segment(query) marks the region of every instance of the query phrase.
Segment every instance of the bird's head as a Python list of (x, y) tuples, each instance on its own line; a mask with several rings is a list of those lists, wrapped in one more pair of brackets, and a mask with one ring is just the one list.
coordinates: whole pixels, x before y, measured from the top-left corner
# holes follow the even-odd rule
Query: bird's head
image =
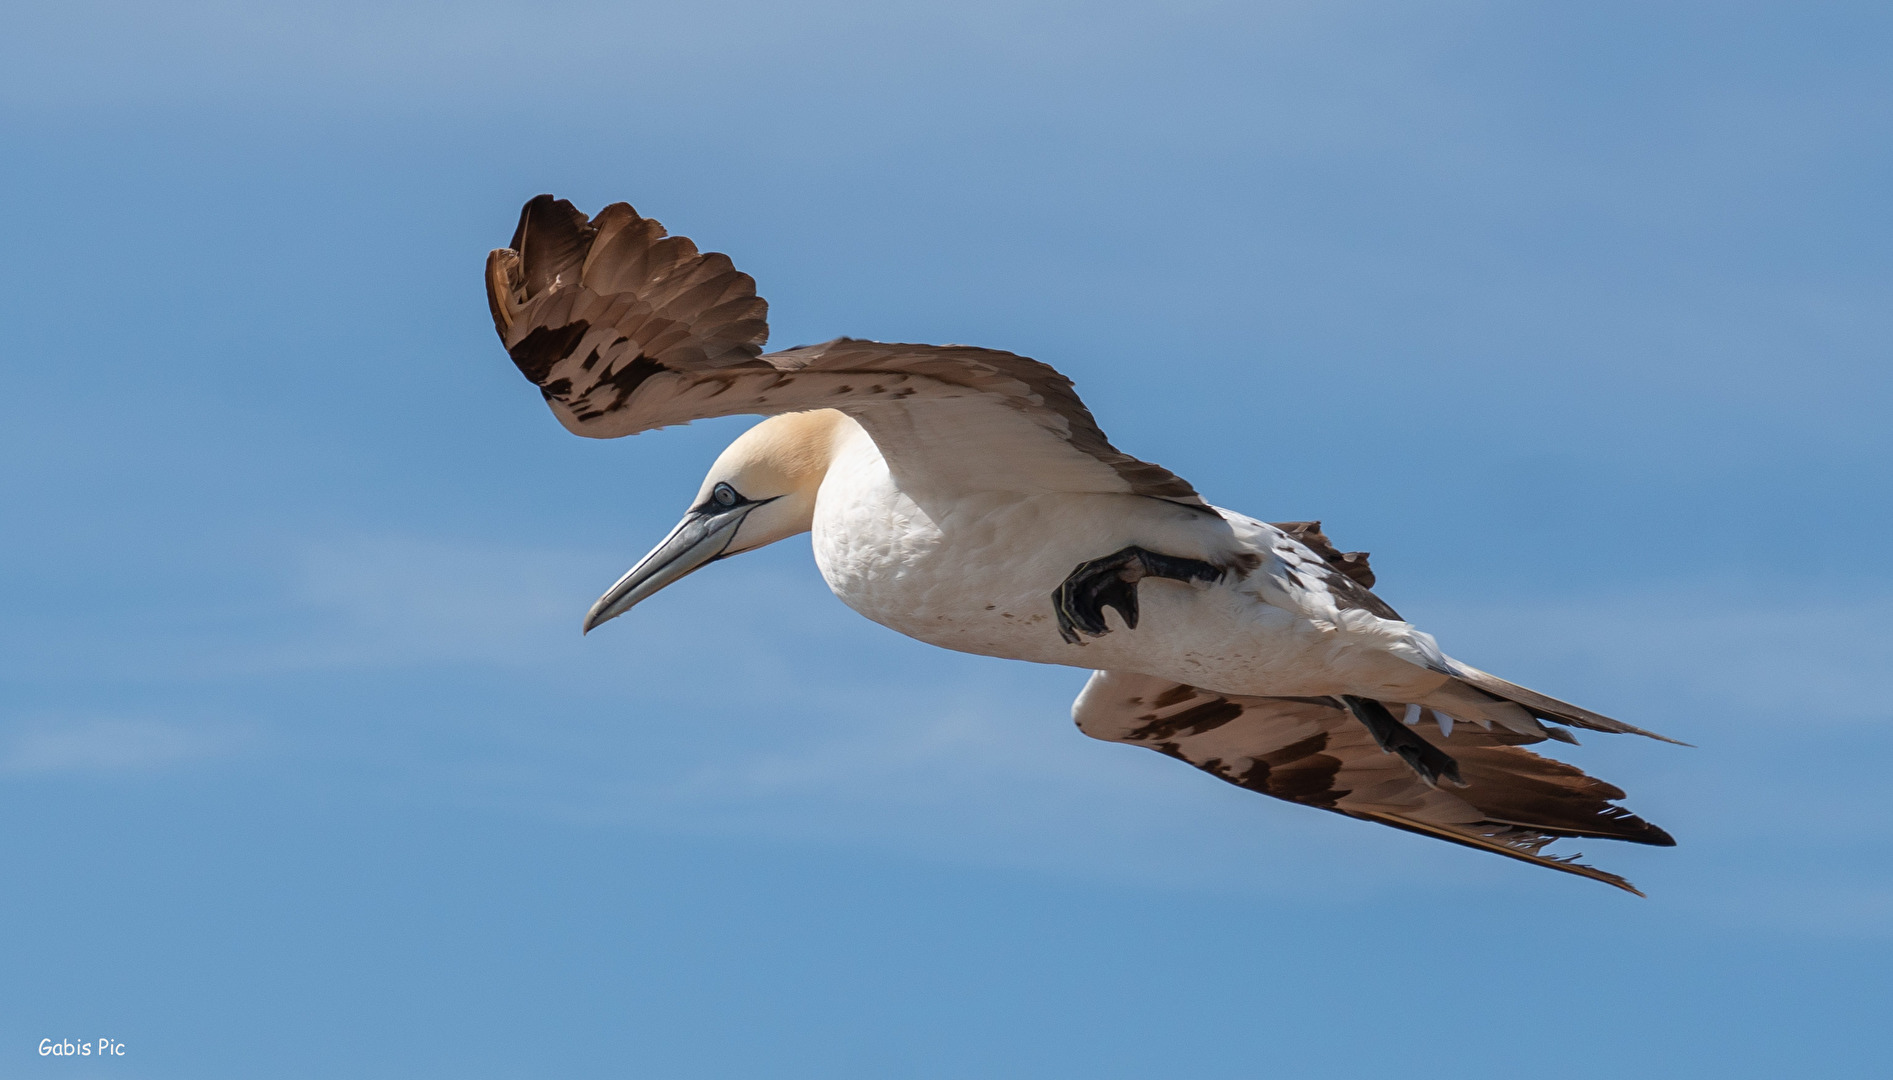
[(838, 431), (847, 419), (834, 409), (772, 416), (743, 434), (716, 459), (683, 520), (591, 607), (582, 626), (585, 632), (624, 613), (639, 602), (711, 561), (748, 551), (811, 529), (817, 493), (832, 458)]

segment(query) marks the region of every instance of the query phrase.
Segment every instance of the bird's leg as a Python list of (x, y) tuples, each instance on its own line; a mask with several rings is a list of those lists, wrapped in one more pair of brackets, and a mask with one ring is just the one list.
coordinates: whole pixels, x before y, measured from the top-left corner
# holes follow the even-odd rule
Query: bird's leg
[(1434, 786), (1443, 778), (1460, 787), (1468, 786), (1462, 781), (1457, 760), (1434, 746), (1412, 729), (1399, 722), (1383, 704), (1377, 700), (1351, 695), (1341, 695), (1341, 699), (1352, 713), (1368, 730), (1383, 751), (1397, 754), (1427, 783)]
[(1103, 614), (1104, 607), (1116, 608), (1128, 629), (1137, 627), (1139, 613), (1136, 586), (1144, 577), (1158, 577), (1181, 581), (1215, 581), (1223, 577), (1224, 571), (1205, 561), (1159, 554), (1132, 545), (1105, 557), (1080, 564), (1051, 595), (1061, 635), (1068, 643), (1082, 644), (1081, 633), (1099, 637), (1110, 631)]

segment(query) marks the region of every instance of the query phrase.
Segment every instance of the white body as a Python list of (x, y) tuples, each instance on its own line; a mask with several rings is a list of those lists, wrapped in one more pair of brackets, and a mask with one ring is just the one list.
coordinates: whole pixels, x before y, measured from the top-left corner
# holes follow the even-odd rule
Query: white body
[[(1222, 693), (1269, 696), (1358, 695), (1396, 701), (1425, 701), (1447, 687), (1446, 662), (1430, 637), (1406, 623), (1337, 607), (1323, 588), (1294, 572), (1297, 562), (1319, 560), (1279, 529), (1221, 509), (1216, 516), (1159, 499), (1119, 494), (985, 492), (953, 495), (903, 489), (867, 432), (848, 422), (817, 496), (812, 530), (815, 559), (832, 591), (857, 612), (900, 633), (953, 650), (1052, 664), (1150, 674)], [(1077, 566), (1130, 546), (1237, 568), (1209, 586), (1148, 577), (1139, 583), (1140, 625), (1133, 631), (1109, 613), (1113, 632), (1075, 645), (1061, 639), (1052, 594)]]

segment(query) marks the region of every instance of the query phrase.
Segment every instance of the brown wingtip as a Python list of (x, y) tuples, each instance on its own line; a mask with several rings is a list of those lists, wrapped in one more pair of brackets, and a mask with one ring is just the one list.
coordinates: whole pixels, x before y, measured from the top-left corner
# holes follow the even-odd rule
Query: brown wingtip
[(512, 324), (514, 311), (518, 301), (515, 295), (514, 279), (519, 260), (517, 250), (509, 249), (493, 249), (488, 256), (485, 269), (487, 296), (490, 311), (497, 331), (504, 340)]
[(570, 202), (545, 193), (529, 199), (522, 207), (509, 247), (491, 250), (485, 263), (488, 304), (498, 332), (504, 340), (513, 323), (515, 312), (551, 282), (569, 264), (574, 253), (582, 254), (589, 243), (590, 220)]
[(518, 222), (509, 247), (523, 254), (527, 251), (527, 244), (543, 233), (569, 233), (581, 230), (590, 224), (590, 219), (569, 201), (546, 192), (529, 199), (522, 207)]

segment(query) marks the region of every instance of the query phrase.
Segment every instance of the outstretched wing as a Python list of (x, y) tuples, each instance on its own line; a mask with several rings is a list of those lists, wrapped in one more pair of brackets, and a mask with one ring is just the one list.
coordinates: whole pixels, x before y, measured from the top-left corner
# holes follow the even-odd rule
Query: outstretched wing
[(767, 305), (725, 255), (705, 253), (619, 202), (588, 218), (564, 201), (541, 195), (525, 205), (511, 247), (491, 252), (487, 266), (488, 296), (497, 331), (516, 365), (538, 387), (565, 427), (584, 436), (610, 438), (707, 417), (746, 413), (771, 414), (822, 408), (842, 409), (868, 430), (907, 491), (950, 494), (977, 490), (1057, 491), (1141, 494), (1201, 507), (1202, 499), (1182, 478), (1113, 448), (1066, 378), (1049, 366), (1011, 353), (970, 347), (883, 343), (846, 339), (764, 355)]
[[(1569, 837), (1597, 837), (1664, 846), (1675, 843), (1667, 833), (1613, 803), (1625, 793), (1571, 766), (1521, 749), (1520, 744), (1542, 740), (1498, 727), (1488, 731), (1471, 724), (1457, 724), (1449, 736), (1427, 738), (1458, 761), (1465, 788), (1431, 787), (1396, 755), (1382, 751), (1368, 731), (1336, 700), (1325, 698), (1273, 698), (1224, 695), (1146, 675), (1095, 671), (1073, 707), (1079, 728), (1093, 737), (1145, 746), (1187, 762), (1230, 783), (1274, 797), (1404, 829), (1638, 891), (1623, 878), (1574, 861), (1541, 853), (1554, 840)], [(1384, 702), (1396, 717), (1406, 712), (1406, 703)]]

